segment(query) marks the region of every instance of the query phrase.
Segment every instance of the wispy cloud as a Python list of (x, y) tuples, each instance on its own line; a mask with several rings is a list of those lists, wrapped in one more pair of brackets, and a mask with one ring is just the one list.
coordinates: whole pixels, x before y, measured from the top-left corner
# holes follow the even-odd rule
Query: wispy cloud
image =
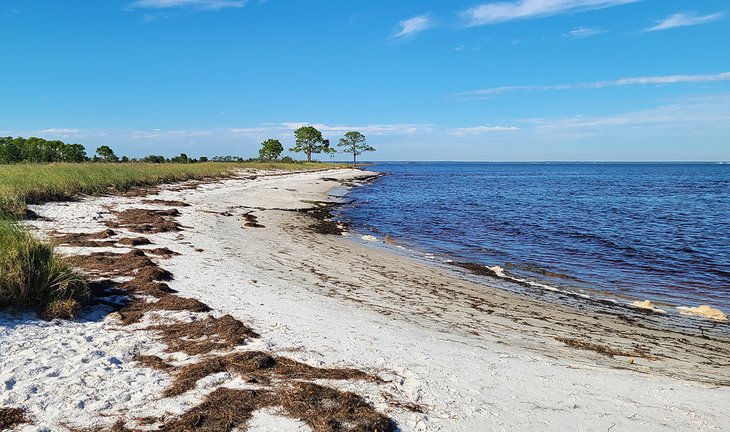
[(243, 0), (136, 0), (130, 4), (130, 8), (160, 9), (183, 8), (190, 8), (208, 10), (217, 10), (234, 7), (243, 7), (247, 1)]
[(568, 32), (564, 36), (578, 39), (585, 38), (605, 33), (605, 31), (600, 29), (589, 28), (583, 27), (579, 27)]
[(722, 19), (725, 15), (725, 11), (707, 15), (700, 15), (692, 13), (680, 13), (674, 14), (658, 22), (651, 27), (644, 30), (648, 32), (666, 30), (679, 27), (692, 26), (713, 22)]
[(641, 111), (636, 111), (604, 116), (577, 116), (559, 119), (533, 119), (524, 121), (535, 125), (537, 131), (547, 133), (557, 131), (577, 130), (599, 132), (612, 128), (626, 129), (633, 128), (674, 129), (687, 128), (697, 131), (706, 131), (712, 129), (723, 129), (727, 130), (730, 126), (730, 94), (722, 93), (716, 95), (680, 98), (669, 104), (659, 106)]
[(271, 130), (282, 129), (286, 132), (290, 132), (300, 127), (309, 125), (313, 126), (325, 134), (343, 134), (347, 132), (356, 130), (365, 134), (376, 135), (395, 135), (412, 134), (420, 132), (427, 132), (433, 130), (434, 125), (428, 124), (381, 124), (359, 125), (332, 125), (319, 123), (295, 122), (286, 122), (268, 126)]
[(583, 83), (552, 85), (540, 85), (508, 86), (488, 88), (464, 92), (455, 94), (459, 96), (476, 97), (494, 95), (510, 92), (519, 91), (540, 91), (599, 88), (638, 85), (664, 85), (684, 83), (700, 83), (730, 81), (730, 72), (717, 73), (719, 74), (686, 75), (648, 76), (599, 81), (587, 83)]
[(473, 7), (462, 12), (467, 26), (473, 26), (488, 25), (507, 21), (538, 18), (557, 15), (565, 13), (572, 13), (605, 8), (638, 2), (639, 0), (520, 0), (509, 2), (492, 2)]
[(461, 136), (468, 135), (478, 135), (497, 132), (502, 132), (517, 131), (521, 129), (514, 126), (494, 126), (482, 125), (479, 126), (456, 128), (451, 129), (447, 132), (451, 135)]
[(411, 37), (423, 31), (433, 27), (433, 20), (426, 15), (420, 15), (399, 22), (399, 30), (391, 37), (396, 38), (404, 38)]
[(36, 132), (43, 133), (62, 135), (69, 135), (74, 134), (80, 132), (80, 130), (78, 129), (66, 128), (47, 128), (49, 129), (44, 129)]

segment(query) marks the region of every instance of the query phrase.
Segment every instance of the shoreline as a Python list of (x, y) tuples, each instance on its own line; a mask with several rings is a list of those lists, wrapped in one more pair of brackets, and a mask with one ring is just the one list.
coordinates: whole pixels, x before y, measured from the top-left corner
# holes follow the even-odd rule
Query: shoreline
[[(690, 302), (674, 303), (662, 300), (650, 299), (592, 287), (587, 281), (580, 285), (562, 285), (543, 278), (511, 272), (508, 262), (503, 269), (499, 263), (491, 265), (472, 260), (468, 257), (446, 254), (430, 248), (425, 245), (418, 245), (406, 238), (392, 239), (389, 234), (368, 225), (363, 221), (355, 221), (346, 210), (337, 215), (342, 222), (356, 226), (355, 237), (357, 242), (386, 250), (436, 267), (443, 271), (452, 272), (478, 283), (494, 287), (498, 285), (503, 289), (532, 298), (574, 307), (579, 309), (587, 307), (592, 310), (625, 314), (634, 318), (643, 316), (653, 324), (665, 329), (680, 328), (689, 333), (697, 335), (714, 334), (730, 337), (730, 322), (727, 318), (728, 311), (710, 302), (700, 302), (695, 305)], [(549, 269), (541, 270), (558, 278), (572, 279), (571, 276), (554, 273)], [(342, 205), (352, 207), (355, 202), (351, 201)], [(367, 236), (368, 240), (359, 241), (362, 236)]]
[[(263, 348), (312, 365), (339, 365), (377, 372), (390, 382), (381, 386), (342, 382), (343, 388), (363, 394), (379, 411), (391, 416), (402, 430), (521, 430), (528, 426), (542, 430), (579, 425), (590, 429), (609, 428), (611, 424), (655, 430), (668, 429), (672, 421), (680, 427), (722, 430), (730, 425), (722, 410), (730, 400), (726, 359), (730, 351), (730, 340), (720, 336), (706, 337), (653, 328), (640, 317), (624, 317), (601, 311), (573, 309), (501, 290), (344, 237), (319, 235), (308, 229), (311, 219), (299, 210), (314, 207), (310, 202), (324, 201), (333, 185), (321, 177), (351, 178), (351, 170), (340, 169), (328, 172), (292, 174), (271, 178), (225, 180), (196, 189), (171, 190), (163, 187), (158, 199), (183, 201), (191, 206), (180, 209), (180, 233), (150, 235), (156, 247), (165, 247), (180, 254), (160, 263), (176, 277), (169, 284), (183, 296), (205, 301), (217, 314), (231, 314), (265, 336), (248, 347)], [(66, 232), (99, 231), (100, 222), (113, 217), (103, 206), (125, 209), (140, 205), (134, 198), (107, 197), (85, 199), (78, 203), (53, 203), (32, 208), (54, 222), (32, 222), (46, 233), (51, 227)], [(127, 409), (138, 414), (161, 406), (178, 412), (220, 385), (230, 385), (237, 377), (227, 376), (186, 396), (186, 401), (149, 402), (157, 394), (142, 392)], [(133, 375), (140, 372), (121, 349), (121, 368)], [(260, 228), (242, 228), (239, 215), (251, 214)], [(18, 344), (10, 327), (0, 333), (0, 343)], [(266, 413), (263, 425), (282, 425), (282, 415)], [(164, 373), (143, 372), (146, 379), (165, 383)], [(126, 342), (154, 350), (154, 339)], [(426, 407), (423, 414), (402, 407), (410, 403)], [(103, 318), (101, 327), (107, 332), (114, 326), (112, 318)], [(609, 347), (619, 354), (611, 355), (594, 351), (596, 347)], [(84, 249), (63, 247), (62, 251), (76, 255)], [(623, 410), (633, 407), (639, 416), (623, 415)], [(91, 414), (81, 407), (78, 418), (89, 418)], [(24, 377), (22, 370), (13, 379), (20, 384)], [(536, 411), (544, 418), (536, 425)], [(6, 318), (0, 314), (0, 331)], [(84, 323), (60, 326), (84, 327)], [(29, 414), (39, 415), (36, 407)]]

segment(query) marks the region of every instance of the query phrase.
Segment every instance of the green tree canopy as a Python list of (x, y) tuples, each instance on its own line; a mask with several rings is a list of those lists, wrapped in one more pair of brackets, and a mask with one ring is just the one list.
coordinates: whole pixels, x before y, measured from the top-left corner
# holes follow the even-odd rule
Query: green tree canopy
[(114, 151), (108, 146), (104, 145), (97, 148), (96, 153), (102, 161), (107, 162), (116, 162), (120, 159), (114, 154)]
[(273, 161), (278, 159), (284, 150), (282, 143), (276, 139), (268, 139), (261, 144), (261, 148), (259, 151), (259, 155), (260, 159), (264, 160)]
[(35, 137), (31, 137), (26, 139), (21, 137), (0, 137), (0, 164), (7, 164), (23, 162), (41, 163), (62, 162), (83, 162), (87, 160), (86, 154), (84, 146), (77, 144), (67, 144), (58, 140), (47, 140)]
[(356, 166), (357, 162), (357, 156), (365, 152), (371, 152), (376, 150), (367, 144), (365, 136), (357, 131), (351, 131), (346, 133), (344, 137), (340, 139), (338, 146), (343, 148), (343, 152), (353, 154), (353, 165)]
[(329, 141), (324, 139), (320, 131), (312, 126), (305, 126), (295, 130), (295, 146), (289, 150), (295, 152), (304, 152), (307, 156), (307, 161), (311, 163), (311, 155), (314, 153), (320, 153), (329, 149)]
[(185, 153), (182, 153), (178, 156), (172, 157), (169, 162), (176, 163), (191, 163), (192, 160)]

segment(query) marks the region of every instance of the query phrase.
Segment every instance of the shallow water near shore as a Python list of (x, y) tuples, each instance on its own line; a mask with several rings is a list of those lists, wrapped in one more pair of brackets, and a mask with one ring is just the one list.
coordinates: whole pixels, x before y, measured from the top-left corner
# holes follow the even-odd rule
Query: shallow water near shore
[(348, 220), (356, 231), (390, 237), (397, 242), (450, 259), (504, 267), (509, 274), (563, 289), (589, 293), (597, 291), (628, 300), (645, 299), (674, 306), (708, 304), (730, 312), (730, 166), (717, 164), (461, 163), (377, 163), (369, 169), (387, 174), (371, 184), (352, 190), (348, 197), (353, 202), (340, 208), (339, 216)]

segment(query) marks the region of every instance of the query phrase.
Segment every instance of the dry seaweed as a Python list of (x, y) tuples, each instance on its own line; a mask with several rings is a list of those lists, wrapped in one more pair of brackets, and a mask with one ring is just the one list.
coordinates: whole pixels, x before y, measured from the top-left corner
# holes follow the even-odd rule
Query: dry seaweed
[(186, 310), (194, 312), (206, 312), (211, 311), (209, 307), (196, 299), (181, 297), (174, 295), (167, 295), (154, 302), (137, 301), (119, 311), (120, 319), (122, 323), (126, 325), (138, 322), (143, 317), (145, 313), (152, 311), (162, 311), (160, 310), (175, 311)]
[(173, 256), (178, 256), (181, 254), (180, 253), (173, 251), (166, 247), (162, 247), (164, 248), (147, 249), (146, 252), (154, 255), (163, 257), (164, 258), (169, 258)]
[(308, 380), (322, 379), (345, 380), (360, 380), (379, 381), (379, 378), (359, 370), (343, 368), (317, 368), (283, 357), (275, 357), (267, 353), (259, 351), (246, 351), (226, 355), (206, 358), (194, 364), (184, 366), (173, 372), (173, 384), (164, 392), (164, 396), (168, 397), (182, 394), (194, 388), (199, 380), (207, 376), (222, 372), (228, 372), (243, 376), (248, 382), (257, 383), (270, 383), (273, 379)]
[(79, 267), (88, 271), (110, 277), (131, 275), (135, 270), (147, 267), (156, 267), (156, 264), (149, 259), (140, 249), (134, 249), (127, 253), (121, 254), (109, 252), (96, 252), (85, 256), (81, 255), (73, 258), (73, 262)]
[(163, 360), (163, 359), (157, 356), (149, 355), (134, 355), (133, 360), (138, 362), (144, 366), (148, 368), (162, 370), (168, 370), (174, 367)]
[(52, 232), (51, 235), (61, 244), (80, 247), (114, 247), (115, 241), (111, 240), (106, 240), (116, 235), (114, 231), (110, 229), (107, 229), (102, 231), (93, 233), (64, 233)]
[(264, 228), (264, 226), (258, 223), (258, 220), (256, 216), (251, 213), (245, 213), (243, 216), (245, 221), (244, 225), (245, 227), (258, 228)]
[(26, 416), (24, 410), (19, 408), (8, 408), (0, 407), (0, 430), (11, 429), (18, 425), (23, 424), (30, 423), (30, 420)]
[(146, 199), (141, 201), (146, 204), (158, 205), (174, 207), (189, 207), (190, 204), (182, 201), (176, 200), (152, 199)]
[(184, 352), (191, 355), (205, 354), (217, 350), (229, 350), (244, 344), (251, 339), (260, 337), (257, 333), (240, 321), (228, 315), (219, 318), (208, 317), (187, 323), (179, 323), (150, 327), (161, 335), (161, 339), (168, 347), (166, 352)]
[(382, 414), (358, 395), (311, 383), (298, 383), (275, 390), (261, 390), (218, 388), (206, 397), (205, 401), (182, 415), (171, 420), (161, 426), (159, 431), (189, 431), (224, 432), (236, 430), (246, 430), (246, 425), (255, 411), (269, 407), (280, 407), (287, 416), (300, 420), (312, 428), (316, 432), (392, 432), (396, 430), (394, 422)]
[(271, 391), (255, 390), (237, 390), (225, 388), (218, 388), (205, 398), (204, 402), (178, 417), (177, 417), (162, 425), (158, 430), (164, 432), (198, 431), (203, 432), (225, 432), (240, 428), (244, 430), (246, 424), (257, 410), (274, 405), (276, 397)]
[(158, 210), (142, 209), (128, 209), (123, 211), (113, 212), (117, 218), (115, 221), (106, 221), (103, 223), (112, 228), (124, 228), (134, 232), (151, 234), (155, 233), (172, 232), (181, 231), (181, 226), (172, 219), (180, 214), (177, 209)]
[(650, 360), (656, 360), (657, 358), (646, 351), (642, 350), (627, 351), (614, 348), (608, 346), (566, 337), (555, 337), (556, 340), (576, 349), (593, 351), (605, 355), (612, 357), (615, 356), (644, 358)]
[(148, 238), (144, 237), (136, 237), (134, 238), (123, 238), (118, 240), (117, 243), (128, 246), (140, 246), (147, 245), (151, 244), (151, 242)]
[(396, 430), (394, 422), (390, 419), (377, 411), (360, 396), (350, 392), (344, 392), (328, 387), (306, 382), (297, 382), (279, 393), (278, 401), (289, 416), (300, 420), (310, 426), (314, 432), (391, 432)]

